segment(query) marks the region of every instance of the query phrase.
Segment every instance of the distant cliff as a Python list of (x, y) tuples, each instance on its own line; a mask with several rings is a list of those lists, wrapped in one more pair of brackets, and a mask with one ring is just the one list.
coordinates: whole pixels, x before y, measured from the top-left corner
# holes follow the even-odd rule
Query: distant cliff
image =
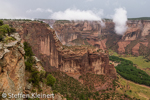
[(148, 57), (146, 58), (150, 58), (150, 34), (150, 20), (128, 20), (127, 24), (128, 26), (128, 28), (125, 34), (122, 36), (117, 35), (114, 30), (115, 24), (110, 20), (106, 20), (105, 23), (105, 27), (102, 27), (99, 22), (95, 21), (56, 21), (53, 26), (53, 27), (56, 31), (59, 38), (62, 43), (66, 45), (92, 45), (97, 47), (103, 50), (110, 49), (112, 49), (121, 54), (132, 54), (137, 56), (139, 55), (143, 55)]
[(41, 60), (44, 67), (46, 71), (60, 70), (61, 71), (68, 73), (83, 73), (88, 72), (100, 74), (105, 74), (109, 75), (113, 77), (116, 77), (116, 71), (113, 65), (109, 64), (109, 59), (107, 51), (98, 49), (90, 46), (65, 46), (61, 44), (56, 35), (54, 30), (50, 28), (47, 24), (38, 22), (31, 21), (27, 22), (21, 21), (7, 21), (4, 23), (8, 23), (11, 24), (15, 29), (16, 27), (17, 32), (21, 35), (22, 41), (27, 41), (32, 47), (34, 54)]

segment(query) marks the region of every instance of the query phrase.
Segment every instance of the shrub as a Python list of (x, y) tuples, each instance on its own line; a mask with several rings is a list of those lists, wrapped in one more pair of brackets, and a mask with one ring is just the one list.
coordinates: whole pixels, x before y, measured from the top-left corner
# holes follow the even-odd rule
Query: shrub
[(33, 58), (34, 57), (30, 56), (27, 58), (27, 62), (34, 64), (35, 63)]
[(3, 24), (3, 21), (1, 19), (0, 21), (0, 26), (4, 25)]
[(99, 92), (97, 90), (95, 93), (96, 96), (99, 96)]
[(39, 85), (38, 88), (38, 92), (42, 92), (43, 91)]
[(48, 74), (47, 79), (47, 85), (52, 86), (53, 86), (56, 80), (51, 74)]
[(33, 88), (31, 92), (34, 93), (37, 91), (34, 89)]
[(106, 99), (109, 99), (110, 97), (108, 93), (106, 95)]
[(15, 28), (10, 28), (10, 32), (12, 33), (17, 31), (16, 30)]
[(31, 77), (33, 77), (28, 81), (31, 82), (32, 82), (34, 87), (37, 86), (39, 86), (39, 78), (38, 73), (40, 72), (36, 71), (34, 71), (31, 73)]
[(3, 36), (4, 35), (0, 34), (0, 41), (3, 41)]
[(129, 97), (125, 94), (124, 95), (125, 97)]
[(25, 69), (29, 71), (31, 71), (32, 65), (32, 63), (26, 62), (25, 63), (26, 68)]
[(24, 42), (24, 44), (25, 56), (33, 56), (33, 54), (31, 46), (28, 44), (30, 43)]
[(45, 72), (44, 71), (40, 71), (40, 81), (43, 82), (43, 78), (45, 78)]
[(52, 92), (55, 94), (59, 93), (55, 90)]
[(4, 39), (4, 43), (5, 42), (11, 41), (9, 40), (15, 41), (16, 39), (12, 37), (7, 37)]
[(10, 37), (9, 40), (15, 41), (16, 39), (12, 37)]
[(82, 76), (80, 76), (79, 79), (82, 79)]

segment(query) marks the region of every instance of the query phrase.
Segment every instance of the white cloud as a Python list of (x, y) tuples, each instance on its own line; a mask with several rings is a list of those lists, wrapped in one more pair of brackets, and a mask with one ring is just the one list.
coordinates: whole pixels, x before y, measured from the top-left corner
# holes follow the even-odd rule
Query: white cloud
[(115, 24), (115, 30), (117, 34), (122, 35), (126, 32), (127, 28), (128, 28), (126, 23), (127, 21), (127, 11), (123, 8), (119, 8), (115, 9), (115, 14), (113, 16), (113, 21)]
[(70, 9), (66, 9), (65, 11), (61, 11), (55, 12), (50, 16), (51, 19), (66, 20), (100, 20), (101, 21), (100, 15), (103, 15), (103, 10), (100, 10), (96, 12), (91, 10), (86, 10), (72, 9), (68, 8)]
[(54, 12), (50, 9), (48, 9), (36, 8), (35, 10), (31, 10), (31, 9), (26, 11), (26, 13), (28, 13), (39, 12), (44, 13), (42, 12), (47, 12), (51, 13)]
[(53, 11), (51, 9), (47, 9), (46, 12), (48, 12), (52, 13)]

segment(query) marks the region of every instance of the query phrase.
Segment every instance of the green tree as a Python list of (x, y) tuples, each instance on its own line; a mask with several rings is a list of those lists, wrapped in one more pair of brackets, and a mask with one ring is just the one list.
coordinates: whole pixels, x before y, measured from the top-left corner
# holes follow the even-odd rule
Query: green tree
[(29, 57), (33, 56), (33, 54), (31, 46), (28, 44), (30, 43), (24, 42), (24, 44), (25, 56), (29, 56)]
[(47, 85), (52, 86), (53, 86), (56, 81), (56, 79), (50, 74), (48, 74), (47, 79)]
[(0, 21), (0, 26), (4, 25), (3, 24), (3, 21), (1, 19)]
[(15, 28), (10, 28), (10, 32), (12, 33), (17, 31), (16, 30)]
[(34, 87), (37, 86), (39, 86), (39, 74), (38, 76), (39, 72), (34, 70), (31, 74), (31, 77), (33, 78), (29, 79), (29, 82), (32, 82)]
[(0, 31), (4, 33), (9, 33), (10, 31), (9, 25), (5, 24), (5, 25), (0, 26)]
[(25, 69), (29, 71), (31, 71), (32, 67), (32, 63), (26, 62), (25, 63), (26, 68)]

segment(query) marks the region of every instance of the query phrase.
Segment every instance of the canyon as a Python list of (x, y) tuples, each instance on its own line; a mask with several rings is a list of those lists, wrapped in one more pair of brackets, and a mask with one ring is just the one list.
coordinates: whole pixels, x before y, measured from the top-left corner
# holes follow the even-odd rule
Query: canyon
[(115, 25), (112, 20), (104, 20), (105, 26), (101, 26), (100, 22), (96, 21), (56, 21), (52, 23), (49, 23), (49, 21), (44, 21), (47, 22), (49, 24), (53, 24), (53, 27), (55, 31), (56, 31), (60, 41), (65, 45), (92, 45), (97, 47), (103, 50), (106, 50), (111, 49), (115, 51), (120, 54), (131, 54), (136, 56), (143, 55), (141, 56), (146, 56), (149, 60), (150, 56), (150, 51), (149, 53), (150, 45), (149, 37), (150, 35), (150, 21), (148, 20), (128, 20), (127, 23), (128, 28), (124, 34), (123, 36), (119, 35), (116, 34), (114, 29)]
[(108, 51), (106, 50), (101, 50), (92, 46), (67, 46), (63, 45), (62, 41), (60, 41), (56, 33), (55, 35), (55, 30), (50, 28), (48, 24), (43, 23), (35, 21), (10, 21), (6, 21), (3, 23), (7, 24), (12, 25), (20, 35), (22, 39), (22, 42), (26, 41), (30, 44), (35, 55), (36, 56), (40, 59), (43, 65), (45, 70), (49, 72), (59, 70), (67, 73), (71, 73), (78, 74), (90, 72), (96, 74), (101, 74), (108, 75), (115, 78), (116, 76), (116, 71), (113, 65), (111, 64), (109, 64), (109, 58)]
[(35, 55), (41, 60), (45, 70), (51, 72), (49, 71), (54, 71), (59, 70), (67, 73), (71, 73), (78, 74), (90, 72), (96, 74), (104, 74), (109, 75), (116, 78), (116, 72), (114, 66), (111, 64), (109, 64), (109, 55), (107, 49), (111, 49), (121, 54), (132, 54), (136, 56), (145, 55), (149, 58), (149, 43), (150, 21), (146, 20), (128, 20), (127, 24), (128, 28), (126, 32), (123, 36), (116, 34), (114, 30), (115, 24), (110, 20), (105, 20), (105, 26), (101, 26), (100, 22), (96, 21), (71, 21), (63, 20), (65, 21), (57, 20), (58, 21), (52, 20), (48, 20), (44, 19), (43, 21), (46, 23), (34, 21), (4, 21), (4, 23), (13, 26), (20, 35), (22, 39), (22, 42), (27, 41), (31, 46)]
[[(0, 66), (0, 72), (1, 70), (0, 76), (3, 78), (0, 80), (1, 92), (12, 93), (16, 93), (20, 92), (27, 93), (31, 93), (32, 90), (31, 85), (28, 81), (30, 74), (25, 70), (24, 57), (23, 42), (28, 42), (32, 48), (34, 55), (34, 59), (36, 60), (36, 64), (32, 66), (37, 69), (38, 72), (44, 71), (45, 72), (55, 73), (57, 71), (63, 72), (79, 81), (82, 84), (87, 84), (85, 75), (92, 75), (99, 74), (95, 77), (101, 77), (97, 76), (99, 75), (105, 76), (106, 82), (104, 83), (100, 81), (101, 86), (97, 83), (93, 84), (98, 91), (100, 90), (107, 89), (109, 85), (113, 86), (111, 82), (115, 82), (113, 80), (117, 79), (116, 69), (115, 69), (114, 65), (117, 65), (113, 62), (109, 62), (109, 54), (108, 49), (111, 49), (121, 54), (132, 54), (136, 56), (141, 55), (147, 55), (149, 58), (149, 29), (149, 21), (147, 20), (141, 21), (143, 20), (133, 20), (135, 21), (130, 20), (127, 22), (128, 26), (128, 30), (126, 32), (123, 36), (117, 35), (114, 30), (115, 24), (110, 20), (105, 20), (105, 27), (101, 26), (100, 22), (96, 21), (64, 21), (46, 20), (45, 18), (44, 23), (41, 21), (27, 21), (17, 20), (19, 21), (11, 20), (4, 20), (4, 23), (7, 24), (16, 29), (16, 33), (12, 34), (16, 39), (18, 41), (11, 43), (2, 43), (1, 47)], [(51, 87), (46, 86), (45, 84), (40, 82), (40, 85), (42, 89), (42, 93), (52, 93)], [(64, 96), (56, 95), (56, 98), (62, 97)], [(90, 80), (95, 81), (94, 78)], [(92, 84), (92, 82), (89, 83)]]

